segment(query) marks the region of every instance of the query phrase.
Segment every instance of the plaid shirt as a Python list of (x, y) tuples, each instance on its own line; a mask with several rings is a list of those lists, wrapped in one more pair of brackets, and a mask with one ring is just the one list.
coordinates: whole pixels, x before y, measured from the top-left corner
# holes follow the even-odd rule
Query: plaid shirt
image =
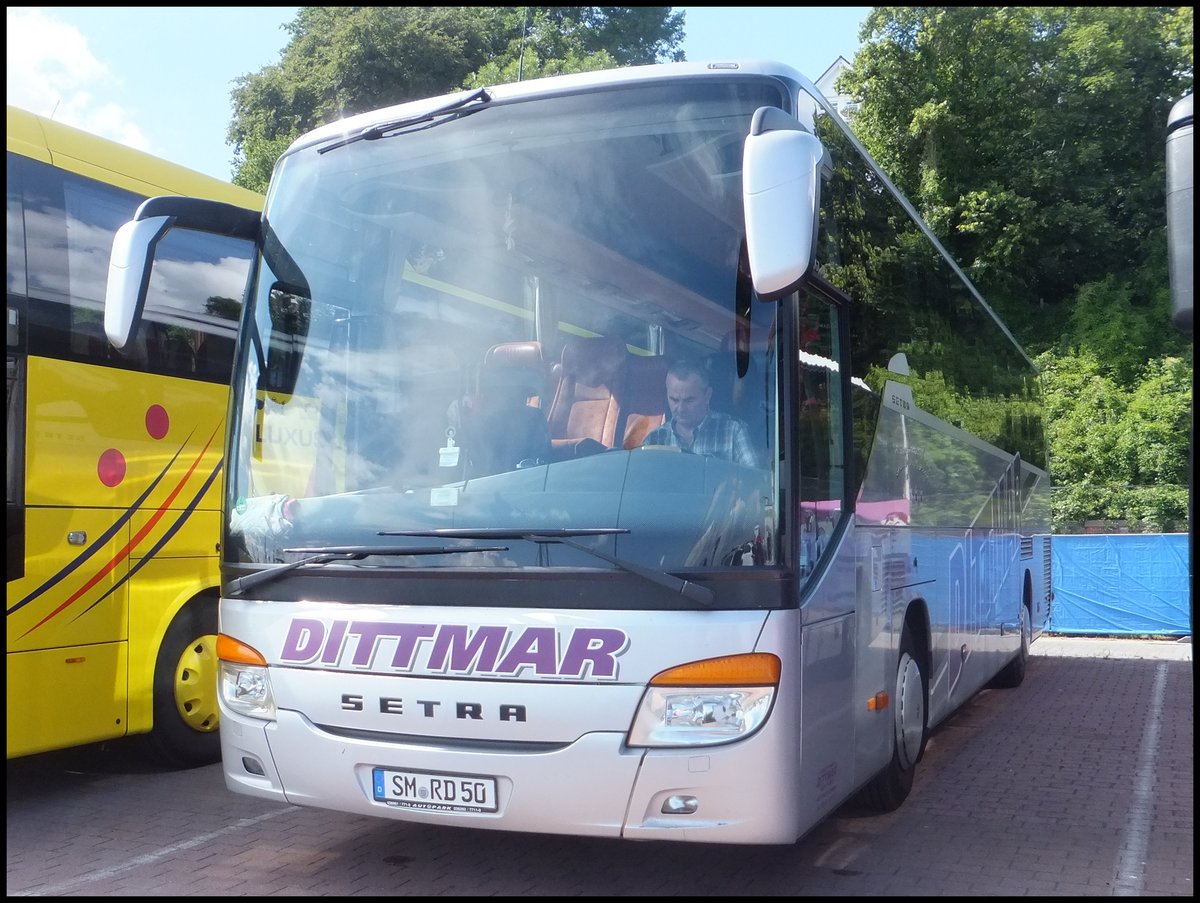
[(756, 450), (750, 438), (747, 426), (744, 422), (722, 413), (710, 411), (694, 431), (692, 445), (686, 445), (675, 432), (673, 421), (669, 420), (649, 434), (643, 444), (678, 447), (687, 452), (700, 455), (720, 457), (748, 467), (761, 467)]

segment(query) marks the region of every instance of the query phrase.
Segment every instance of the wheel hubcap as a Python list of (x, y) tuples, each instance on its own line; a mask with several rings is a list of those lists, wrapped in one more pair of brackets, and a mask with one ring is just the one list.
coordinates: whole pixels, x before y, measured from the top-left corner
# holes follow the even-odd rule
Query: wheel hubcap
[(211, 732), (217, 730), (219, 725), (219, 710), (217, 702), (217, 659), (215, 651), (216, 635), (207, 635), (195, 639), (181, 654), (175, 670), (174, 698), (179, 715), (192, 729), (202, 732)]
[(914, 765), (918, 756), (924, 728), (924, 694), (919, 665), (908, 653), (902, 653), (897, 676), (896, 744), (901, 764), (906, 769)]

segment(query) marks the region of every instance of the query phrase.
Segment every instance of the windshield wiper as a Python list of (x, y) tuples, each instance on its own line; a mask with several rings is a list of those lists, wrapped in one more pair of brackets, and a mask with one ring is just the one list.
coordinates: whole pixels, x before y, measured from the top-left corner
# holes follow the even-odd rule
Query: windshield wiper
[(476, 102), (485, 103), (490, 102), (492, 96), (484, 89), (480, 89), (464, 97), (424, 113), (409, 117), (382, 123), (366, 128), (359, 132), (319, 149), (318, 153), (323, 154), (361, 140), (373, 140), (383, 137), (389, 133), (424, 123), (434, 124), (433, 120), (454, 113), (464, 115), (478, 110), (463, 110), (467, 105)]
[(432, 538), (452, 538), (485, 540), (500, 539), (521, 539), (539, 544), (539, 565), (545, 565), (542, 554), (545, 544), (561, 544), (606, 561), (623, 570), (678, 593), (706, 607), (712, 607), (714, 594), (708, 588), (664, 572), (642, 567), (572, 541), (572, 537), (608, 535), (630, 533), (628, 528), (553, 528), (533, 530), (504, 528), (440, 528), (426, 531), (380, 531), (379, 536), (402, 536)]
[(285, 563), (235, 579), (229, 584), (226, 595), (238, 595), (255, 586), (272, 581), (290, 571), (307, 566), (317, 566), (337, 561), (356, 561), (372, 556), (389, 556), (455, 554), (479, 552), (500, 552), (509, 550), (507, 546), (449, 546), (403, 547), (347, 546), (343, 547), (316, 547), (283, 549), (289, 553), (309, 552), (313, 554), (295, 561)]

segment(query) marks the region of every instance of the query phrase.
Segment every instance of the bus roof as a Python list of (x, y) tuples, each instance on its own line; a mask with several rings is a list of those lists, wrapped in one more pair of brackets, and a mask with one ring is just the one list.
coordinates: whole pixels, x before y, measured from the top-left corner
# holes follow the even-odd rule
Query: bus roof
[[(557, 93), (576, 91), (583, 87), (595, 87), (687, 77), (727, 75), (731, 73), (770, 75), (791, 80), (816, 97), (823, 98), (816, 86), (801, 74), (786, 64), (765, 60), (729, 60), (699, 62), (684, 62), (643, 65), (567, 74), (485, 86), (488, 96), (499, 102), (524, 97), (551, 96)], [(354, 134), (379, 123), (421, 114), (475, 94), (476, 88), (410, 101), (357, 114), (313, 129), (299, 136), (285, 154), (307, 145)]]
[(12, 152), (149, 197), (161, 195), (203, 196), (255, 210), (262, 210), (263, 197), (255, 192), (167, 161), (152, 155), (9, 105), (7, 109), (7, 150)]

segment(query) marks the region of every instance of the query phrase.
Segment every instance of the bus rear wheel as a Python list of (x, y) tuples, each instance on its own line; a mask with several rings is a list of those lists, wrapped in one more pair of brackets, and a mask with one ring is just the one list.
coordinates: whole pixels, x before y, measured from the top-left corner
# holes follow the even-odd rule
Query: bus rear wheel
[(216, 645), (217, 617), (215, 601), (198, 601), (182, 609), (168, 628), (158, 654), (154, 676), (153, 727), (148, 739), (151, 754), (160, 764), (175, 768), (189, 768), (213, 763), (220, 759)]
[(1027, 669), (1032, 635), (1031, 621), (1028, 604), (1021, 604), (1019, 616), (1021, 638), (1019, 652), (989, 683), (989, 688), (1008, 689), (1014, 689), (1023, 683)]
[(906, 628), (903, 633), (900, 646), (891, 708), (893, 715), (894, 741), (891, 761), (859, 792), (859, 801), (869, 809), (878, 812), (889, 812), (898, 808), (908, 796), (913, 785), (916, 765), (923, 753), (926, 740), (928, 691), (926, 676), (922, 669), (920, 657), (910, 630)]

